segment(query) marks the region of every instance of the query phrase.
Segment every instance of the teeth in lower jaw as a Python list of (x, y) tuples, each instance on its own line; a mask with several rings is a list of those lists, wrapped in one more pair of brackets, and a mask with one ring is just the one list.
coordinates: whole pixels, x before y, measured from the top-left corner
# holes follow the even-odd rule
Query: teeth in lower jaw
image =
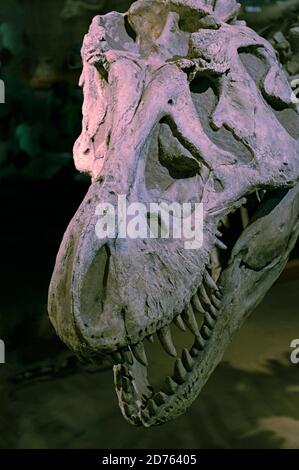
[(207, 340), (210, 339), (211, 335), (212, 335), (212, 331), (209, 329), (207, 325), (203, 325), (202, 330), (202, 334), (203, 338)]
[(216, 322), (215, 321), (208, 312), (206, 312), (205, 317), (205, 322), (210, 329), (213, 329), (215, 325)]
[(221, 309), (220, 308), (222, 304), (220, 300), (214, 295), (216, 294), (213, 294), (211, 298), (212, 305), (217, 309)]
[(174, 370), (174, 379), (178, 381), (179, 384), (183, 384), (185, 382), (187, 374), (187, 372), (183, 364), (181, 359), (177, 359), (175, 363)]
[(194, 342), (193, 346), (196, 350), (201, 351), (204, 349), (206, 341), (205, 340), (202, 336), (201, 333), (199, 336), (195, 338), (195, 342)]
[(218, 286), (217, 285), (207, 270), (206, 270), (204, 274), (204, 279), (207, 286), (209, 288), (214, 291), (216, 291), (218, 290)]
[(186, 327), (184, 322), (181, 316), (182, 315), (179, 315), (175, 317), (173, 321), (176, 327), (180, 329), (180, 330), (185, 332), (186, 331)]
[(149, 410), (150, 415), (155, 416), (158, 410), (158, 406), (156, 404), (153, 399), (151, 399), (148, 401), (147, 408), (148, 412)]
[(158, 406), (160, 406), (166, 403), (168, 398), (166, 394), (162, 392), (159, 392), (155, 394), (153, 398), (155, 402)]
[(175, 394), (176, 390), (177, 390), (178, 384), (169, 376), (168, 376), (165, 381), (165, 386), (164, 386), (166, 393), (168, 393), (170, 395)]
[(147, 366), (148, 364), (148, 363), (145, 350), (143, 344), (144, 343), (139, 343), (136, 345), (132, 346), (132, 351), (135, 357), (142, 365)]
[(186, 370), (190, 372), (192, 370), (194, 363), (194, 361), (191, 356), (188, 350), (188, 349), (184, 348), (182, 354), (182, 360), (183, 364), (186, 369)]
[(121, 350), (121, 351), (123, 362), (127, 363), (131, 365), (133, 364), (133, 359), (132, 354), (129, 348)]
[(216, 306), (210, 305), (209, 308), (209, 312), (215, 320), (216, 320), (219, 314), (219, 312), (217, 308), (214, 307)]
[(185, 309), (183, 313), (183, 317), (184, 321), (191, 332), (196, 336), (197, 336), (200, 334), (197, 322), (191, 305), (189, 304), (187, 308)]
[(197, 294), (195, 294), (192, 299), (192, 305), (196, 311), (202, 314), (206, 313), (201, 303)]
[(168, 327), (165, 327), (161, 329), (157, 332), (159, 339), (165, 351), (171, 356), (176, 357), (177, 353), (174, 345), (173, 342), (170, 330)]

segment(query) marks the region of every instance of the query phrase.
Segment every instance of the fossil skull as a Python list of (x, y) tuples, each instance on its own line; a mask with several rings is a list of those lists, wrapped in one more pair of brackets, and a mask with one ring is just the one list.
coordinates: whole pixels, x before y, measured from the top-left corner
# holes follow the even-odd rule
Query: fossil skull
[[(299, 194), (299, 116), (291, 101), (292, 92), (272, 46), (237, 19), (238, 5), (234, 0), (138, 0), (125, 15), (114, 12), (95, 17), (84, 40), (82, 54), (84, 66), (81, 81), (84, 91), (83, 130), (74, 147), (74, 157), (77, 170), (91, 174), (92, 181), (89, 191), (66, 231), (58, 256), (49, 292), (49, 314), (58, 334), (79, 356), (96, 361), (106, 357), (112, 357), (116, 390), (123, 415), (130, 423), (147, 427), (165, 422), (185, 412), (197, 396), (222, 357), (233, 336), (282, 272), (298, 236)], [(204, 209), (204, 245), (198, 250), (185, 250), (182, 240), (116, 238), (101, 240), (95, 234), (97, 204), (102, 201), (116, 206), (118, 194), (125, 195), (128, 202), (202, 202)], [(174, 357), (174, 372), (168, 376), (160, 390), (153, 390), (148, 379), (147, 339), (151, 340), (156, 333), (165, 351)], [(174, 325), (191, 333), (193, 343), (178, 356), (172, 336)], [(242, 214), (243, 228), (238, 232), (235, 221), (229, 229), (229, 220)]]

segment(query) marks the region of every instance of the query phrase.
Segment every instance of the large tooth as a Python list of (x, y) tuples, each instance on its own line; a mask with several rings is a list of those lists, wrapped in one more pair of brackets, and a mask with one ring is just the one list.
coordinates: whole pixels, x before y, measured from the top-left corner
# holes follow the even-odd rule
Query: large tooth
[(177, 353), (174, 345), (169, 327), (164, 327), (159, 330), (157, 334), (162, 345), (166, 352), (171, 356), (176, 357)]
[(159, 392), (155, 394), (153, 398), (155, 402), (158, 406), (160, 406), (166, 403), (168, 398), (166, 394), (162, 392)]
[(200, 333), (196, 319), (191, 305), (189, 304), (187, 308), (185, 309), (183, 314), (183, 318), (187, 326), (190, 330), (195, 336), (198, 336)]
[(123, 362), (129, 363), (131, 366), (133, 363), (133, 359), (132, 354), (129, 348), (121, 350), (121, 351)]
[(182, 315), (179, 315), (175, 317), (173, 321), (174, 323), (180, 330), (185, 331), (186, 331), (186, 327), (184, 322), (181, 316)]
[(193, 346), (196, 350), (201, 351), (204, 349), (205, 345), (205, 340), (202, 336), (201, 333), (197, 338), (196, 336)]
[(222, 305), (222, 302), (213, 294), (211, 298), (212, 303), (213, 305), (216, 309), (220, 309)]
[(207, 285), (211, 290), (217, 291), (218, 289), (218, 287), (214, 280), (211, 276), (207, 270), (206, 270), (204, 274), (204, 278)]
[(189, 372), (192, 370), (194, 363), (194, 362), (188, 350), (189, 349), (184, 348), (182, 352), (182, 361), (184, 366)]
[(153, 344), (154, 342), (154, 335), (150, 335), (146, 337), (146, 338), (149, 342)]
[(215, 321), (208, 312), (206, 312), (205, 317), (205, 322), (211, 330), (212, 329), (213, 329), (215, 325)]
[(220, 230), (216, 230), (216, 237), (221, 238), (222, 238), (223, 235), (221, 231)]
[(183, 384), (185, 381), (187, 374), (187, 372), (181, 360), (182, 359), (177, 359), (175, 363), (174, 370), (174, 376), (175, 380), (177, 380), (179, 384)]
[(139, 343), (136, 345), (131, 346), (132, 350), (133, 353), (138, 362), (139, 362), (143, 365), (147, 367), (148, 363), (145, 350), (143, 344), (144, 343)]
[(218, 248), (222, 250), (226, 250), (228, 249), (226, 245), (220, 240), (217, 238), (215, 238), (215, 244)]
[(164, 388), (166, 392), (167, 393), (171, 395), (175, 394), (175, 393), (177, 389), (178, 385), (170, 376), (168, 376), (165, 381), (165, 384)]
[(195, 294), (192, 298), (192, 304), (196, 311), (198, 311), (200, 313), (204, 314), (205, 312), (204, 308), (202, 307), (201, 303), (197, 294)]
[(201, 284), (201, 286), (199, 288), (199, 294), (201, 298), (205, 304), (210, 305), (211, 302), (207, 293), (203, 284)]
[(209, 312), (215, 320), (216, 318), (217, 320), (219, 313), (219, 311), (212, 305), (210, 305), (209, 308)]
[(244, 207), (241, 207), (240, 210), (241, 219), (243, 230), (244, 230), (248, 227), (250, 219), (248, 209)]
[(158, 410), (158, 406), (156, 404), (153, 399), (150, 399), (148, 402), (147, 407), (146, 407), (149, 412), (151, 416), (155, 416), (156, 415)]
[(204, 339), (209, 340), (212, 335), (212, 331), (206, 326), (208, 325), (203, 325), (202, 330), (202, 334)]
[(197, 358), (199, 354), (199, 352), (196, 348), (192, 347), (190, 351), (190, 353), (193, 358)]

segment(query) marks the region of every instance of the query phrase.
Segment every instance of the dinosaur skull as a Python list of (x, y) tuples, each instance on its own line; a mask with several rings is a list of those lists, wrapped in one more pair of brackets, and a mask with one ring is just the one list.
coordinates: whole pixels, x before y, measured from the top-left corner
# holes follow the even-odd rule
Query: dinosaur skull
[[(115, 12), (94, 18), (82, 49), (84, 67), (81, 80), (84, 92), (83, 130), (73, 149), (77, 170), (91, 174), (92, 185), (66, 232), (58, 256), (49, 294), (49, 314), (58, 334), (79, 356), (96, 361), (108, 356), (114, 360), (115, 387), (123, 415), (131, 424), (149, 426), (163, 423), (185, 412), (197, 396), (222, 357), (232, 337), (282, 272), (298, 236), (299, 194), (299, 116), (291, 101), (292, 92), (270, 44), (236, 19), (238, 4), (233, 0), (138, 0), (124, 16)], [(102, 201), (117, 206), (117, 195), (126, 195), (127, 202), (202, 202), (204, 210), (204, 243), (201, 249), (185, 250), (183, 240), (108, 238), (101, 240), (95, 234), (97, 205)], [(146, 341), (156, 333), (166, 352), (174, 356), (178, 355), (172, 339), (173, 324), (192, 333), (192, 342), (174, 362), (173, 377), (166, 377), (161, 390), (154, 391), (148, 380)], [(242, 230), (237, 229), (239, 213), (243, 219)], [(222, 233), (227, 242), (227, 251), (220, 238)]]

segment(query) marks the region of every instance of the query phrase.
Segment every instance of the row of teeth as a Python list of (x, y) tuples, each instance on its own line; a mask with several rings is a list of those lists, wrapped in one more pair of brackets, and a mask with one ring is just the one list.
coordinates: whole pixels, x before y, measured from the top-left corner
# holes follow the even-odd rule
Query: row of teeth
[[(188, 380), (188, 376), (192, 371), (195, 364), (195, 360), (204, 349), (212, 335), (220, 312), (222, 293), (206, 267), (203, 278), (203, 281), (197, 292), (192, 298), (190, 304), (184, 309), (183, 313), (175, 317), (173, 321), (176, 327), (183, 331), (190, 330), (196, 338), (190, 351), (186, 348), (182, 350), (181, 358), (177, 358), (177, 353), (173, 341), (169, 325), (157, 331), (157, 335), (164, 350), (171, 356), (176, 358), (172, 377), (168, 376), (165, 381), (162, 391), (156, 393), (150, 398), (144, 395), (143, 400), (144, 400), (142, 412), (144, 421), (157, 413), (158, 407), (167, 403), (168, 398), (176, 393), (177, 389), (181, 386)], [(137, 361), (146, 367), (148, 363), (144, 346), (141, 342), (136, 345), (131, 346), (114, 354), (114, 362), (121, 364), (120, 369), (118, 389), (121, 395), (124, 410), (127, 416), (132, 418), (136, 409), (135, 393), (134, 389), (133, 378), (129, 369), (125, 364), (132, 365), (133, 361), (132, 353)], [(227, 248), (219, 238), (222, 234), (217, 231), (215, 242), (215, 246), (225, 251)], [(196, 314), (204, 315), (204, 319), (200, 330), (196, 318)], [(146, 337), (150, 342), (153, 342), (153, 335)]]

